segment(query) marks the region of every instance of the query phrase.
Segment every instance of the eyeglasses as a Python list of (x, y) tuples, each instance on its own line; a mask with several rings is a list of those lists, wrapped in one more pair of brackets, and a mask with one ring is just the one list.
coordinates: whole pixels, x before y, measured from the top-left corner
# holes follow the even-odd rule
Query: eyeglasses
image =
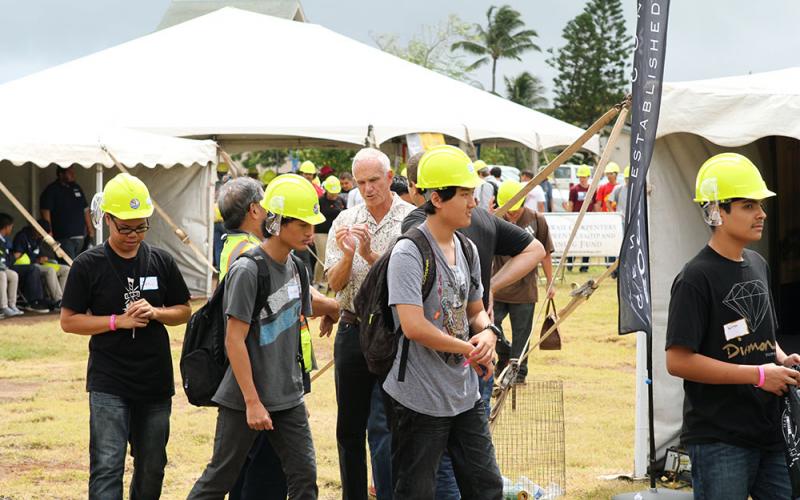
[(134, 228), (129, 227), (125, 226), (121, 227), (116, 223), (116, 218), (112, 216), (111, 219), (116, 229), (120, 234), (125, 235), (129, 235), (133, 233), (141, 234), (147, 232), (150, 228), (149, 221), (143, 224)]

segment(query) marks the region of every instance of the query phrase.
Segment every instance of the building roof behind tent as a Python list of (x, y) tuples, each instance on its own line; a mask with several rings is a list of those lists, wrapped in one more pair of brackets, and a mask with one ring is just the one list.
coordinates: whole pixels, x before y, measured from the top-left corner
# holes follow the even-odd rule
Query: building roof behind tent
[(157, 29), (161, 30), (229, 6), (249, 11), (301, 22), (305, 22), (306, 18), (302, 6), (298, 0), (172, 0)]
[(745, 75), (704, 80), (666, 83), (663, 91), (658, 133), (659, 137), (681, 132), (693, 133), (721, 146), (732, 147), (748, 144), (760, 138), (771, 136), (785, 136), (800, 140), (800, 87), (800, 66), (781, 70)]

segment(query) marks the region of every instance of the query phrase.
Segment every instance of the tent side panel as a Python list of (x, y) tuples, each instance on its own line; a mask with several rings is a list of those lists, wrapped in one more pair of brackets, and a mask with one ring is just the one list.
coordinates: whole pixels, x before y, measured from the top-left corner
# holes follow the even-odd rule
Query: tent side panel
[[(178, 167), (167, 169), (159, 168), (153, 169), (139, 167), (131, 170), (132, 174), (143, 180), (150, 190), (151, 196), (170, 216), (177, 225), (184, 229), (193, 243), (205, 254), (208, 242), (208, 228), (211, 223), (208, 217), (209, 211), (206, 181), (208, 177), (202, 168), (194, 167), (190, 168)], [(147, 241), (152, 244), (168, 251), (175, 259), (188, 286), (192, 296), (205, 296), (207, 284), (207, 268), (187, 245), (183, 244), (174, 233), (172, 228), (155, 212), (151, 220), (151, 229), (147, 236)]]

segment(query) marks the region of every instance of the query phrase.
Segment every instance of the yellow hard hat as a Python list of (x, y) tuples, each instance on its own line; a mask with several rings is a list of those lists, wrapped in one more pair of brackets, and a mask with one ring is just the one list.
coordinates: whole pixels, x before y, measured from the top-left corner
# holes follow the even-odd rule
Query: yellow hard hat
[[(507, 202), (523, 188), (523, 184), (517, 181), (511, 180), (506, 180), (499, 186), (497, 197), (497, 201), (500, 206), (504, 206)], [(525, 200), (524, 196), (508, 210), (515, 211), (521, 208)]]
[(485, 161), (479, 159), (472, 163), (476, 171), (480, 171), (488, 166), (485, 162)]
[(450, 187), (476, 188), (483, 181), (477, 176), (474, 166), (468, 156), (463, 151), (456, 147), (448, 145), (440, 145), (430, 149), (423, 155), (418, 164), (417, 181), (416, 186), (423, 189), (440, 189)]
[(696, 179), (696, 193), (694, 201), (700, 203), (716, 201), (721, 202), (739, 198), (759, 200), (774, 196), (776, 194), (768, 189), (757, 167), (745, 156), (735, 153), (721, 153), (710, 158), (701, 166)]
[(261, 173), (260, 178), (261, 183), (265, 186), (267, 186), (272, 180), (276, 178), (277, 174), (274, 170), (268, 169), (265, 170), (265, 171)]
[(625, 179), (626, 178), (630, 177), (630, 165), (626, 166), (623, 173)]
[(333, 194), (337, 194), (341, 193), (341, 184), (339, 179), (332, 175), (329, 176), (323, 181), (322, 186), (326, 192)]
[(325, 221), (325, 217), (320, 213), (319, 200), (316, 190), (310, 182), (301, 176), (294, 174), (284, 174), (276, 177), (267, 187), (261, 204), (264, 209), (271, 213), (278, 214), (283, 216), (301, 220), (310, 224), (319, 224)]
[(576, 173), (577, 177), (590, 177), (591, 175), (591, 168), (587, 165), (580, 165), (578, 168)]
[(223, 162), (219, 162), (216, 171), (219, 173), (228, 173), (229, 171), (229, 166), (227, 163)]
[(127, 173), (120, 173), (107, 182), (103, 190), (101, 208), (103, 212), (110, 214), (119, 219), (126, 220), (151, 217), (154, 207), (147, 187), (141, 180)]
[(620, 173), (620, 169), (619, 165), (615, 162), (609, 162), (606, 166), (605, 171), (606, 175), (608, 173), (615, 173), (619, 174)]
[(315, 164), (309, 160), (303, 161), (299, 168), (299, 172), (307, 174), (316, 174), (317, 170)]
[(400, 175), (407, 178), (407, 168), (408, 167), (404, 166), (403, 167), (400, 171)]

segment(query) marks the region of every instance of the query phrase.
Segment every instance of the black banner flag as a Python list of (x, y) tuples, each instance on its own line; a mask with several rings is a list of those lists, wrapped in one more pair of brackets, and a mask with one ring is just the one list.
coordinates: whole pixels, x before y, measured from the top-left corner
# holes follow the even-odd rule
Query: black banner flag
[(650, 282), (647, 204), (646, 195), (646, 177), (654, 149), (660, 106), (665, 55), (669, 0), (640, 0), (637, 4), (637, 27), (632, 82), (630, 177), (631, 181), (628, 187), (625, 234), (621, 250), (618, 276), (619, 330), (620, 334), (642, 331), (652, 334), (652, 312)]

